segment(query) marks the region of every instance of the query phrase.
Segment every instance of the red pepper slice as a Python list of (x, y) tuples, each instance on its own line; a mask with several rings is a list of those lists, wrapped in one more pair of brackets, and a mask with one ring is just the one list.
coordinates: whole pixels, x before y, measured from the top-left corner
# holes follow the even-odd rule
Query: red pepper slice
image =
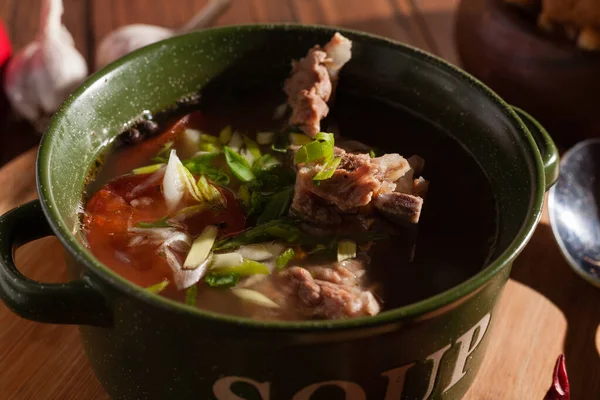
[(4, 24), (0, 20), (0, 69), (10, 57), (12, 53), (12, 48), (11, 43)]
[(553, 378), (553, 382), (551, 387), (544, 398), (544, 400), (570, 400), (570, 386), (565, 363), (565, 357), (562, 353), (558, 358), (554, 369)]

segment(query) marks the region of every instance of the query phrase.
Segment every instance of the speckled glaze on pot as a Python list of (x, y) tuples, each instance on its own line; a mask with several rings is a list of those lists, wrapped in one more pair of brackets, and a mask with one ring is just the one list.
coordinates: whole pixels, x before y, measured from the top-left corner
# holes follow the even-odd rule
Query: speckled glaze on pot
[[(85, 177), (98, 156), (130, 119), (146, 110), (153, 112), (169, 108), (182, 98), (237, 79), (284, 79), (291, 59), (303, 55), (314, 43), (324, 43), (335, 31), (325, 27), (288, 25), (254, 25), (214, 29), (170, 39), (135, 52), (89, 78), (59, 110), (41, 144), (38, 159), (38, 188), (41, 199), (11, 211), (0, 219), (0, 296), (20, 316), (44, 322), (79, 324), (84, 347), (97, 375), (113, 399), (186, 399), (338, 400), (460, 399), (471, 385), (482, 361), (494, 320), (494, 307), (509, 274), (512, 262), (528, 241), (540, 217), (544, 193), (558, 175), (558, 152), (546, 132), (528, 114), (510, 107), (479, 82), (458, 69), (426, 53), (392, 41), (357, 32), (341, 30), (354, 41), (353, 60), (344, 70), (344, 90), (353, 90), (407, 107), (448, 131), (471, 152), (488, 175), (498, 201), (500, 234), (492, 263), (475, 276), (448, 291), (408, 306), (384, 312), (375, 317), (336, 321), (263, 322), (206, 312), (150, 294), (125, 281), (100, 263), (81, 244), (75, 230)], [(13, 247), (53, 232), (68, 250), (71, 284), (45, 284), (29, 280), (18, 273), (12, 259)]]

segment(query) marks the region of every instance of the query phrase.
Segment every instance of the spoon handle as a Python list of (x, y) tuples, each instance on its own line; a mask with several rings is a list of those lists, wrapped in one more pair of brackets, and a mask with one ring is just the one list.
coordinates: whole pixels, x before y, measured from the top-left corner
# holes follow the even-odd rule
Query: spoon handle
[(201, 11), (197, 14), (180, 29), (175, 32), (178, 34), (185, 33), (205, 28), (213, 23), (228, 9), (231, 3), (231, 0), (210, 0), (208, 4), (200, 10)]

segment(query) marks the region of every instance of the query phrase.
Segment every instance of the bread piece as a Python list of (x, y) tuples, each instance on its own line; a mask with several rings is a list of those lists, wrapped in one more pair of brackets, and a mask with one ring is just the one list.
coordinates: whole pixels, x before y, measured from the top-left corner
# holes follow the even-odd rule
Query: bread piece
[(595, 28), (589, 27), (585, 27), (587, 28), (582, 29), (577, 39), (577, 46), (582, 49), (591, 51), (600, 50), (600, 30)]

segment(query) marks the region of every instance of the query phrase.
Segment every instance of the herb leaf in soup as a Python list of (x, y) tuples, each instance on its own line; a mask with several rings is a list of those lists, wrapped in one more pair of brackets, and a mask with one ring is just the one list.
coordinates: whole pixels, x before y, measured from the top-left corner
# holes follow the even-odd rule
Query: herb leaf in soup
[(240, 275), (236, 273), (219, 273), (211, 272), (206, 275), (204, 279), (205, 282), (208, 286), (218, 288), (226, 288), (235, 286), (239, 281)]
[(265, 264), (255, 261), (246, 259), (240, 264), (232, 266), (224, 267), (220, 267), (216, 269), (211, 269), (211, 273), (224, 274), (237, 274), (241, 276), (248, 276), (260, 274), (265, 275), (270, 273), (269, 268)]
[(220, 155), (217, 153), (208, 153), (195, 156), (196, 157), (182, 161), (183, 165), (194, 175), (206, 175), (211, 181), (224, 186), (229, 184), (230, 178), (227, 174), (214, 165), (216, 161), (216, 157)]
[(294, 249), (290, 248), (286, 249), (282, 254), (277, 257), (276, 261), (276, 265), (279, 270), (280, 270), (286, 267), (290, 261), (294, 258), (295, 254), (295, 253)]
[(252, 169), (254, 173), (265, 170), (269, 170), (273, 167), (280, 165), (280, 162), (271, 154), (267, 153), (258, 158), (254, 163)]
[(265, 204), (264, 209), (257, 221), (259, 225), (279, 218), (285, 215), (289, 208), (294, 192), (293, 187), (290, 187), (274, 194), (270, 195), (267, 200)]
[(280, 165), (276, 165), (267, 169), (255, 170), (255, 174), (256, 180), (250, 184), (253, 190), (265, 193), (271, 193), (279, 191), (294, 185), (296, 177), (295, 172), (290, 168)]
[(247, 183), (255, 179), (254, 174), (247, 161), (244, 157), (227, 146), (223, 147), (227, 163), (233, 174), (242, 182)]
[(298, 240), (302, 234), (300, 230), (296, 225), (294, 221), (285, 219), (273, 220), (250, 229), (232, 238), (228, 238), (218, 242), (215, 245), (214, 250), (225, 250), (239, 247), (243, 245), (263, 242), (275, 239), (281, 239), (287, 242), (294, 242)]

